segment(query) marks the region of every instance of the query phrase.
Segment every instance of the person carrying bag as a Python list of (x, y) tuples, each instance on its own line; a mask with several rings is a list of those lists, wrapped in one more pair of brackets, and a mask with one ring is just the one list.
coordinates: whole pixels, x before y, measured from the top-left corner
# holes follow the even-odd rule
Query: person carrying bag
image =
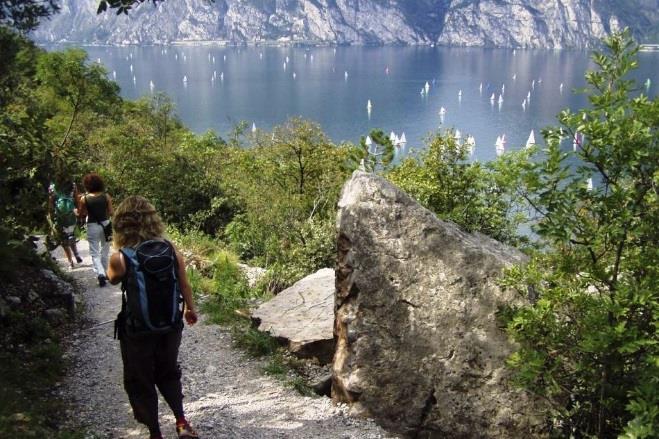
[(110, 220), (112, 213), (112, 198), (105, 191), (105, 186), (103, 181), (99, 175), (95, 173), (89, 173), (83, 179), (83, 184), (87, 193), (80, 198), (80, 216), (86, 217), (87, 225), (87, 236), (94, 273), (96, 274), (100, 288), (105, 286), (107, 281), (107, 274), (109, 250), (112, 239), (112, 225)]

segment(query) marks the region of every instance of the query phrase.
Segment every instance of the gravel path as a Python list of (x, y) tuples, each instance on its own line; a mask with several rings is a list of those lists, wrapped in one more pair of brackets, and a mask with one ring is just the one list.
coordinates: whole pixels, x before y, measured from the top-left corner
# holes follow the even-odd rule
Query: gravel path
[[(255, 438), (365, 438), (396, 438), (369, 421), (347, 417), (344, 407), (334, 406), (328, 398), (304, 397), (275, 380), (260, 373), (262, 362), (249, 357), (232, 347), (229, 332), (219, 326), (204, 324), (203, 315), (199, 324), (185, 328), (179, 358), (183, 372), (184, 403), (187, 417), (203, 438)], [(99, 287), (93, 274), (86, 241), (79, 241), (79, 249), (84, 262), (72, 270), (71, 274), (84, 289), (83, 298), (85, 309), (86, 327), (71, 335), (67, 355), (71, 363), (70, 371), (60, 390), (62, 396), (73, 403), (70, 415), (72, 425), (86, 426), (92, 438), (148, 438), (148, 431), (134, 420), (122, 385), (122, 366), (118, 341), (113, 339), (113, 327), (111, 323), (94, 326), (114, 318), (121, 306), (121, 293), (118, 286)], [(174, 419), (162, 398), (160, 402), (161, 426), (165, 438), (175, 438)], [(66, 267), (67, 263), (61, 250), (56, 255), (60, 263)]]

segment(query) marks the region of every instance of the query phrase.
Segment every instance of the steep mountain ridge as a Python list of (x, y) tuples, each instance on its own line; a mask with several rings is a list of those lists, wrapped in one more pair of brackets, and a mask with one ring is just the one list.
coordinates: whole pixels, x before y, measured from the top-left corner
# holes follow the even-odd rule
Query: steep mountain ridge
[(58, 42), (69, 41), (96, 44), (161, 44), (210, 41), (228, 44), (431, 44), (463, 46), (560, 48), (568, 47), (581, 48), (596, 45), (601, 38), (624, 26), (631, 27), (637, 38), (642, 40), (659, 28), (659, 0), (631, 0), (622, 5), (616, 0), (278, 0), (182, 0), (159, 2), (155, 7), (149, 2), (138, 6), (127, 16), (110, 13), (96, 15), (98, 0), (62, 0), (60, 13), (42, 24), (32, 36), (39, 42)]

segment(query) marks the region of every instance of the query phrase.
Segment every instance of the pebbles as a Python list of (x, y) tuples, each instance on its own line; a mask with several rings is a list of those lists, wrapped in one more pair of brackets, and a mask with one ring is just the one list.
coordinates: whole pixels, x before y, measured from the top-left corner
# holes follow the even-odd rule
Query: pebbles
[[(346, 406), (334, 406), (328, 398), (303, 396), (272, 378), (262, 375), (260, 371), (264, 363), (249, 357), (232, 347), (229, 331), (213, 325), (205, 325), (203, 315), (197, 326), (185, 328), (179, 358), (183, 374), (184, 405), (187, 417), (204, 439), (332, 438), (361, 439), (396, 438), (368, 420), (349, 418)], [(85, 287), (84, 299), (88, 324), (77, 333), (71, 334), (66, 355), (70, 362), (68, 377), (56, 392), (72, 403), (68, 426), (86, 426), (89, 438), (148, 438), (148, 431), (134, 420), (122, 383), (122, 366), (118, 341), (113, 339), (113, 324), (92, 326), (113, 318), (121, 307), (121, 292), (117, 286), (98, 287), (92, 272), (86, 242), (81, 241), (78, 247), (84, 260), (82, 265), (71, 272), (72, 276)], [(165, 438), (175, 438), (174, 419), (165, 402), (161, 399), (160, 406), (162, 432)]]

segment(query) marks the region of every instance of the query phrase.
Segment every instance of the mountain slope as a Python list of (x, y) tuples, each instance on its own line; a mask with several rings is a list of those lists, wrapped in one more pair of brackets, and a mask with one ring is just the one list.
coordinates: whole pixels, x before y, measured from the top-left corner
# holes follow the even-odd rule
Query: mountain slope
[(659, 20), (659, 0), (629, 0), (623, 5), (616, 0), (303, 0), (171, 0), (153, 6), (150, 2), (136, 7), (128, 16), (109, 13), (96, 15), (98, 0), (62, 0), (62, 11), (32, 34), (37, 41), (46, 42), (70, 41), (103, 44), (165, 44), (175, 42), (214, 41), (232, 44), (284, 43), (317, 44), (429, 44), (506, 47), (577, 48), (594, 46), (604, 36), (621, 27), (630, 26), (639, 40), (657, 31)]

